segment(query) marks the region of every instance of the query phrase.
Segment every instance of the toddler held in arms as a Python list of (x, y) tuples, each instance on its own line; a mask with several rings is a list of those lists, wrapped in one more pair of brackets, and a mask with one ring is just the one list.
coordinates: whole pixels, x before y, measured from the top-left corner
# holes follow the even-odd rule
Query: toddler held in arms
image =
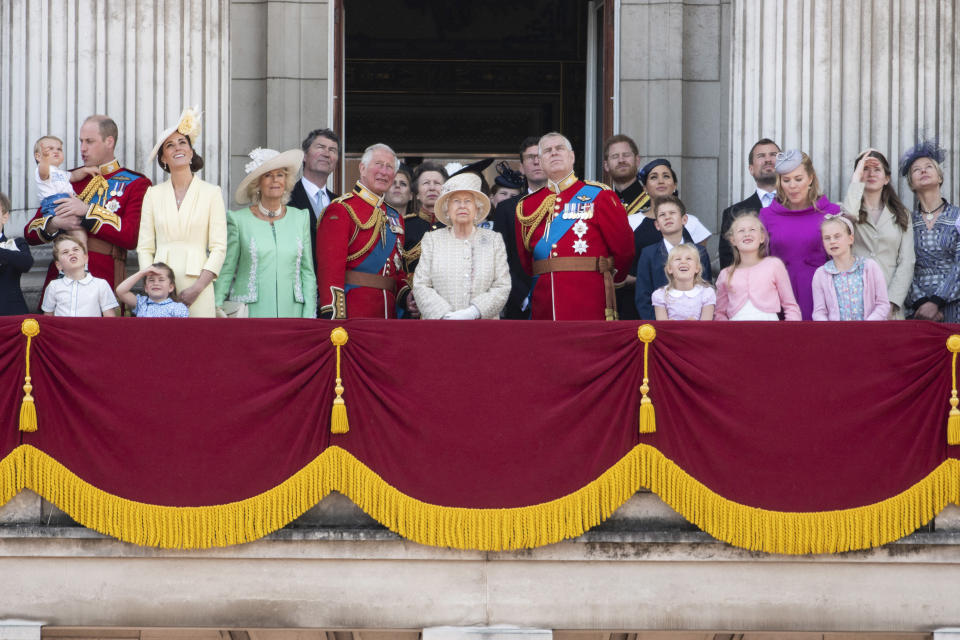
[[(186, 305), (178, 301), (175, 291), (175, 277), (171, 268), (163, 262), (157, 262), (129, 277), (117, 286), (116, 291), (117, 296), (122, 303), (134, 309), (134, 314), (140, 318), (148, 317), (157, 318), (189, 318), (189, 310)], [(133, 294), (130, 289), (141, 279), (145, 279), (144, 290), (147, 295)]]
[(45, 290), (41, 307), (45, 315), (80, 317), (117, 316), (119, 305), (109, 284), (106, 280), (94, 277), (86, 271), (88, 258), (86, 247), (71, 236), (59, 235), (54, 239), (53, 256), (57, 267), (64, 276), (50, 282)]
[(886, 320), (890, 310), (886, 281), (881, 267), (873, 259), (853, 256), (854, 237), (854, 223), (842, 214), (827, 214), (820, 226), (824, 248), (831, 259), (816, 270), (813, 279), (813, 320)]
[(756, 212), (747, 212), (735, 218), (727, 234), (732, 247), (734, 259), (731, 265), (721, 271), (717, 281), (717, 299), (715, 320), (778, 320), (781, 310), (786, 320), (801, 320), (801, 312), (794, 295), (784, 263), (778, 258), (768, 256), (769, 237)]
[[(98, 167), (81, 167), (68, 172), (59, 168), (64, 161), (63, 142), (55, 136), (44, 136), (37, 140), (34, 149), (34, 155), (37, 166), (35, 175), (37, 190), (43, 217), (50, 217), (54, 215), (57, 201), (76, 196), (71, 183), (80, 181), (87, 177), (99, 174)], [(82, 228), (69, 233), (78, 240), (85, 243), (87, 234)]]
[(714, 315), (716, 296), (713, 288), (702, 277), (703, 268), (701, 264), (700, 255), (695, 245), (680, 244), (670, 249), (664, 269), (668, 280), (667, 285), (656, 290), (652, 295), (652, 302), (657, 320), (712, 320)]

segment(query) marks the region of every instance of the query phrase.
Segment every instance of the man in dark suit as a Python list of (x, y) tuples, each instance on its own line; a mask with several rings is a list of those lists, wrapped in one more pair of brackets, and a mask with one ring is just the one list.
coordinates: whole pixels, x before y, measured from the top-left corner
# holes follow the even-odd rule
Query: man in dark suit
[(725, 237), (734, 219), (738, 213), (749, 210), (758, 211), (771, 203), (775, 195), (776, 183), (776, 174), (774, 170), (776, 156), (780, 151), (779, 146), (773, 141), (767, 138), (762, 138), (753, 145), (748, 155), (748, 171), (754, 179), (756, 184), (756, 191), (746, 199), (727, 208), (722, 212), (719, 245), (719, 257), (721, 269), (731, 265), (733, 261), (733, 253), (732, 246)]
[(325, 187), (329, 175), (333, 172), (339, 158), (339, 138), (332, 130), (324, 128), (311, 131), (302, 142), (302, 148), (304, 155), (302, 179), (298, 180), (291, 194), (289, 206), (309, 211), (310, 217), (311, 252), (316, 270), (316, 229), (324, 210), (338, 195)]
[(528, 319), (530, 309), (524, 309), (523, 305), (529, 293), (531, 282), (531, 278), (524, 270), (519, 261), (515, 231), (517, 203), (525, 196), (546, 186), (547, 178), (544, 169), (540, 166), (539, 147), (539, 138), (534, 136), (523, 140), (520, 147), (521, 172), (525, 177), (527, 185), (526, 191), (520, 195), (508, 199), (497, 205), (494, 214), (494, 230), (500, 233), (503, 237), (507, 252), (507, 257), (511, 275), (511, 291), (502, 315), (508, 319)]

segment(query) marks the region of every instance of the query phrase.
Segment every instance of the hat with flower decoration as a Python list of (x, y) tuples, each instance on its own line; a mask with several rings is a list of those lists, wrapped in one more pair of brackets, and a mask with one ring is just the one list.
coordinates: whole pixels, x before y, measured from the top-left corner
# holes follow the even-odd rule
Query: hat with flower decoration
[(200, 121), (201, 113), (199, 106), (191, 108), (187, 108), (183, 110), (174, 126), (161, 132), (158, 137), (158, 141), (150, 153), (149, 158), (151, 161), (157, 156), (164, 141), (176, 132), (185, 135), (190, 141), (191, 145), (195, 145), (201, 133), (201, 125)]
[(282, 168), (287, 170), (288, 174), (296, 174), (303, 162), (304, 154), (300, 148), (281, 152), (272, 149), (256, 148), (248, 154), (251, 159), (245, 166), (246, 175), (237, 188), (235, 195), (236, 202), (240, 204), (246, 204), (251, 201), (247, 193), (248, 186), (265, 174), (271, 171)]

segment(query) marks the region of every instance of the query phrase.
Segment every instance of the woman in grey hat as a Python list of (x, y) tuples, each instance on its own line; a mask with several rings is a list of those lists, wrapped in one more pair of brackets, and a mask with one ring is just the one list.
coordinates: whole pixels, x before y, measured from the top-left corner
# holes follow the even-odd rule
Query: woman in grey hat
[(785, 263), (803, 320), (812, 320), (813, 305), (813, 275), (828, 259), (824, 249), (820, 225), (825, 215), (842, 213), (841, 206), (831, 202), (822, 192), (812, 161), (808, 155), (795, 148), (778, 154), (775, 169), (777, 176), (777, 195), (775, 200), (758, 214), (769, 235), (769, 253)]

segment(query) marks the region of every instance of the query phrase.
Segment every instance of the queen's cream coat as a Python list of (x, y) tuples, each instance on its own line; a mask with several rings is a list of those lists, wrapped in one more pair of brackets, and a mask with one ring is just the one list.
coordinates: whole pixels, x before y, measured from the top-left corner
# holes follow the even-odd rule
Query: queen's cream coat
[[(155, 262), (164, 262), (174, 271), (178, 292), (192, 285), (204, 269), (219, 275), (226, 254), (227, 232), (225, 205), (220, 187), (193, 177), (178, 210), (171, 180), (148, 188), (143, 200), (137, 253), (141, 269)], [(214, 287), (210, 284), (190, 307), (190, 317), (215, 317)]]
[(443, 228), (424, 234), (422, 241), (422, 253), (414, 276), (413, 294), (423, 319), (439, 319), (449, 312), (467, 308), (472, 304), (479, 310), (483, 319), (497, 319), (510, 293), (511, 284), (504, 243), (500, 233), (478, 227), (470, 240), (456, 239), (451, 228)]

